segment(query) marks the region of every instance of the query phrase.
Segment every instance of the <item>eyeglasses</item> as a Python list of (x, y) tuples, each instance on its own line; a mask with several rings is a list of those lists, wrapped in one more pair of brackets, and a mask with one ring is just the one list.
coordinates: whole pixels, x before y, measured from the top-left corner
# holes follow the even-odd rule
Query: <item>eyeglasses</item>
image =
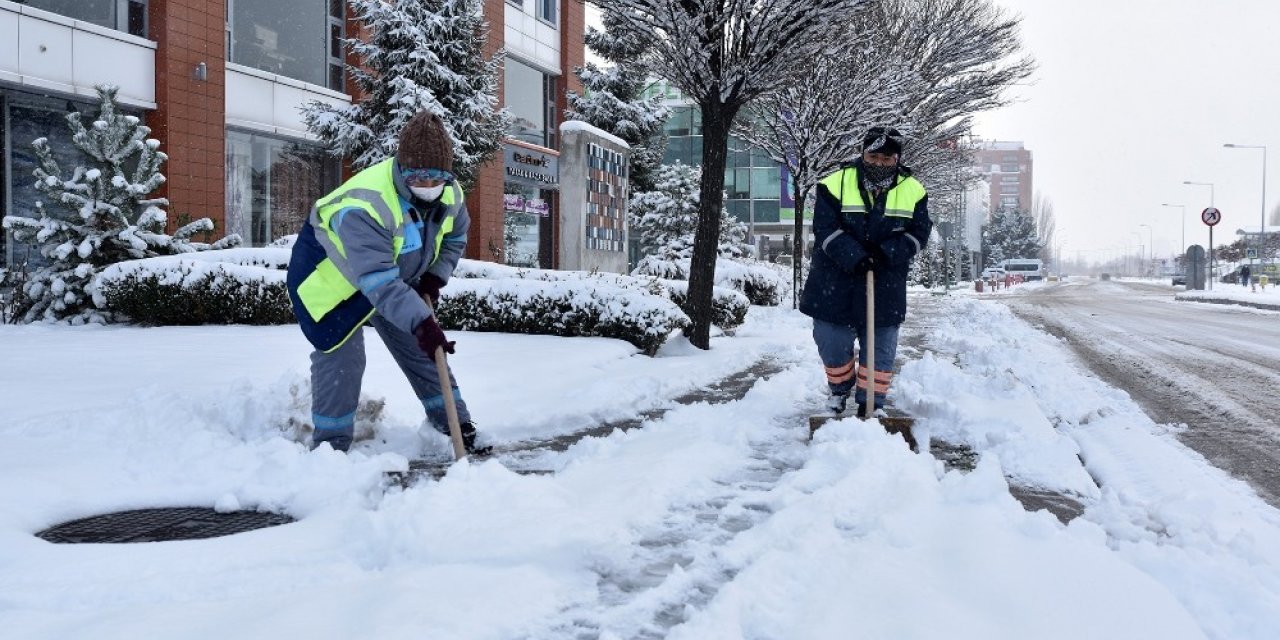
[(423, 182), (451, 182), (456, 178), (451, 172), (439, 169), (430, 168), (432, 169), (403, 169), (402, 174), (406, 182), (414, 183)]

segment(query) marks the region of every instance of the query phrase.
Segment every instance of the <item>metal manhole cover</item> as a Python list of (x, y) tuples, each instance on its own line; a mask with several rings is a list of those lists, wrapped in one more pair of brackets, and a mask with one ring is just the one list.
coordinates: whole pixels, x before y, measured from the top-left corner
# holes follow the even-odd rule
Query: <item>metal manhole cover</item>
[(268, 512), (242, 511), (220, 513), (211, 508), (181, 507), (144, 509), (107, 514), (80, 519), (58, 525), (37, 533), (38, 537), (54, 543), (121, 543), (190, 540), (225, 536), (293, 522), (292, 518), (286, 515)]

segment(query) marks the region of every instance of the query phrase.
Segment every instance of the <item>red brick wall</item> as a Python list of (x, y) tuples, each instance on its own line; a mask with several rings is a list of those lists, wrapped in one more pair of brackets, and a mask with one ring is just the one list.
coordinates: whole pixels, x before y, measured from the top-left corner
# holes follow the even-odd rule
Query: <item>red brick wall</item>
[[(503, 232), (502, 187), (504, 180), (502, 155), (500, 150), (490, 162), (482, 166), (478, 173), (476, 186), (467, 194), (468, 209), (472, 222), (468, 237), (467, 258), (495, 262), (503, 262)], [(483, 10), (484, 17), (488, 23), (488, 33), (484, 51), (486, 57), (492, 56), (503, 46), (505, 18), (505, 0), (485, 0)], [(503, 76), (499, 70), (498, 93), (499, 105), (504, 104)]]
[[(149, 4), (150, 37), (158, 43), (156, 55), (156, 110), (148, 114), (145, 121), (169, 158), (163, 170), (169, 180), (160, 193), (170, 200), (170, 230), (179, 216), (186, 215), (192, 218), (209, 217), (217, 224), (217, 237), (222, 237), (225, 227), (225, 2), (205, 0), (152, 0)], [(202, 62), (207, 65), (207, 80), (196, 80), (196, 66)]]

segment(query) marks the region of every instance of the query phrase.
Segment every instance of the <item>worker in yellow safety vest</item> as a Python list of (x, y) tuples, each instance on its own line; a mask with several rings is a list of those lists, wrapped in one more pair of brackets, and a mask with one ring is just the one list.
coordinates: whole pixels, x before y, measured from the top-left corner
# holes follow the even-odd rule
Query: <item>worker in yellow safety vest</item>
[[(311, 356), (313, 448), (325, 444), (345, 452), (352, 444), (355, 417), (365, 363), (362, 327), (371, 323), (408, 379), (434, 428), (447, 434), (443, 392), (432, 355), (439, 346), (453, 354), (455, 343), (447, 340), (433, 310), (465, 250), (470, 219), (453, 171), (453, 143), (442, 119), (425, 111), (413, 117), (402, 130), (396, 155), (365, 169), (316, 202), (293, 247), (287, 280), (290, 299), (302, 330), (315, 349)], [(467, 453), (477, 453), (475, 428), (455, 381), (453, 389)]]

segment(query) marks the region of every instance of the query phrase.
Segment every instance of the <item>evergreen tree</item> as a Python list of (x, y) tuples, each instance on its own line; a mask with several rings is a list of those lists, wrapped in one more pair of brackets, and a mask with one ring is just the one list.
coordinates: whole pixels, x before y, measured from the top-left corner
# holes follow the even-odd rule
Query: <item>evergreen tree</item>
[[(655, 174), (655, 190), (634, 193), (629, 203), (630, 230), (638, 237), (643, 258), (636, 271), (643, 274), (685, 279), (688, 275), (686, 268), (675, 264), (691, 259), (700, 203), (701, 173), (699, 168), (677, 163), (673, 165), (660, 165)], [(750, 249), (746, 239), (747, 226), (729, 214), (727, 210), (722, 210), (718, 256), (726, 258), (740, 258), (749, 255)]]
[(654, 175), (662, 161), (666, 142), (662, 127), (670, 112), (659, 95), (644, 99), (643, 95), (649, 84), (647, 69), (640, 63), (649, 47), (648, 40), (635, 33), (628, 33), (618, 28), (618, 17), (606, 11), (602, 17), (605, 31), (589, 30), (584, 39), (587, 47), (613, 65), (605, 68), (591, 63), (575, 70), (582, 82), (585, 93), (568, 92), (569, 109), (566, 115), (570, 120), (580, 120), (620, 137), (631, 146), (630, 169), (630, 183), (633, 191), (651, 191), (656, 188)]
[(1009, 258), (1037, 258), (1042, 248), (1039, 242), (1037, 229), (1031, 216), (1024, 212), (1012, 210), (1002, 210), (993, 214), (988, 224), (983, 228), (982, 243), (984, 258), (984, 267), (991, 266)]
[(497, 91), (501, 56), (485, 59), (482, 50), (487, 29), (480, 0), (348, 0), (357, 18), (369, 31), (367, 39), (351, 38), (343, 41), (360, 59), (360, 66), (347, 66), (364, 100), (341, 108), (314, 100), (302, 110), (308, 127), (334, 154), (350, 157), (356, 169), (363, 169), (395, 154), (401, 129), (413, 115), (426, 110), (441, 116), (454, 140), (455, 171), (465, 185), (472, 184), (479, 166), (499, 150), (502, 137), (511, 121), (509, 112), (497, 108)]
[[(50, 208), (42, 201), (36, 203), (36, 218), (10, 215), (3, 222), (17, 241), (34, 245), (45, 263), (35, 268), (23, 286), (25, 301), (22, 320), (68, 320), (75, 324), (107, 320), (92, 304), (90, 282), (102, 267), (125, 260), (196, 251), (211, 245), (190, 242), (191, 234), (213, 230), (213, 223), (206, 217), (182, 226), (173, 236), (165, 235), (167, 199), (147, 197), (167, 180), (160, 170), (168, 156), (159, 150), (160, 141), (147, 138), (150, 131), (137, 117), (120, 113), (116, 101), (117, 87), (99, 86), (100, 109), (96, 119), (86, 128), (78, 111), (66, 115), (73, 142), (84, 154), (90, 167), (78, 166), (65, 178), (45, 137), (32, 142), (40, 165), (34, 170), (35, 188), (49, 199)], [(211, 246), (216, 248), (239, 244), (239, 236), (231, 236)]]

